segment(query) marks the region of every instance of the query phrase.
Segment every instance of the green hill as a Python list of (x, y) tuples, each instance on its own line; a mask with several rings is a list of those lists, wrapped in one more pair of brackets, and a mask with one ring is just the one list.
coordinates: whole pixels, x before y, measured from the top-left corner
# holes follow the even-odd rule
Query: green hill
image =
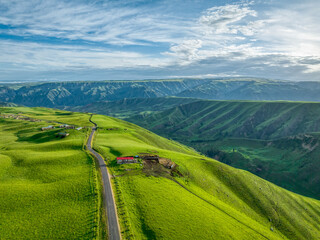
[[(112, 180), (116, 195), (116, 200), (123, 239), (318, 239), (320, 235), (320, 201), (298, 195), (281, 188), (246, 171), (240, 170), (201, 155), (189, 148), (178, 143), (161, 137), (133, 124), (114, 118), (94, 114), (92, 120), (100, 126), (94, 140), (94, 148), (108, 159), (108, 166), (113, 175)], [(62, 139), (54, 137), (58, 129), (40, 131), (40, 127), (49, 124), (54, 125), (60, 122), (82, 126), (90, 126), (89, 115), (41, 108), (1, 108), (1, 114), (26, 116), (28, 120), (20, 118), (0, 118), (1, 136), (7, 136), (1, 139), (0, 206), (0, 225), (0, 235), (1, 239), (17, 239), (21, 238), (42, 239), (85, 239), (100, 238), (99, 196), (96, 173), (92, 160), (82, 148), (88, 131), (70, 130), (70, 136)], [(115, 157), (120, 156), (133, 155), (142, 153), (157, 154), (162, 157), (169, 158), (179, 166), (174, 170), (168, 169), (159, 164), (143, 163), (116, 165)], [(31, 122), (32, 118), (44, 121)]]
[(50, 125), (58, 126), (58, 122), (83, 126), (91, 126), (88, 115), (38, 108), (6, 108), (0, 108), (0, 239), (94, 239), (100, 235), (99, 229), (100, 189), (93, 160), (82, 148), (88, 133), (86, 129), (80, 131), (69, 129), (70, 136), (63, 138), (57, 137), (58, 132), (64, 131), (60, 129), (52, 129), (41, 132), (41, 128)]
[[(93, 120), (100, 126), (95, 141), (95, 148), (109, 160), (109, 166), (114, 176), (113, 180), (117, 193), (117, 200), (123, 234), (125, 238), (134, 237), (138, 239), (297, 239), (317, 239), (320, 235), (318, 225), (320, 220), (319, 201), (294, 194), (245, 171), (236, 169), (212, 159), (203, 156), (175, 142), (165, 139), (132, 124), (105, 116), (94, 115)], [(126, 165), (117, 165), (114, 160), (116, 156), (134, 155), (147, 152), (171, 159), (179, 166), (178, 170), (180, 174), (171, 172), (159, 165), (142, 165), (138, 164)]]
[(295, 192), (320, 199), (319, 154), (319, 134), (305, 134), (320, 132), (320, 103), (294, 102), (266, 102), (234, 101), (199, 101), (183, 105), (158, 113), (140, 115), (127, 119), (163, 136), (177, 140), (197, 149), (209, 156), (236, 167), (248, 170), (266, 179)]

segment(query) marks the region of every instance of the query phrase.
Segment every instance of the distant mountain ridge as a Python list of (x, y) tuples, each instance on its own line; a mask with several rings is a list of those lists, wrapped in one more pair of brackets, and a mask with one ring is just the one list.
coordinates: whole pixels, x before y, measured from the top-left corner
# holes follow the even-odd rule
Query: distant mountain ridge
[(94, 102), (101, 101), (119, 100), (126, 98), (151, 98), (175, 95), (182, 91), (196, 86), (202, 83), (205, 80), (195, 79), (191, 79), (187, 80), (165, 80), (143, 81), (112, 81), (90, 82), (68, 82), (44, 83), (37, 85), (28, 85), (15, 89), (9, 85), (0, 87), (0, 101), (11, 102), (28, 106), (39, 106), (52, 107), (71, 106), (86, 105)]
[(19, 105), (12, 103), (4, 102), (0, 102), (0, 107), (16, 107)]
[(209, 81), (190, 89), (185, 90), (176, 95), (182, 97), (187, 97), (217, 100), (277, 100), (300, 101), (320, 101), (320, 82), (300, 82), (280, 81), (268, 80), (246, 79), (233, 79), (229, 80), (219, 80)]
[(0, 87), (0, 101), (7, 102), (11, 102), (27, 106), (61, 107), (68, 106), (83, 106), (95, 102), (120, 100), (127, 98), (154, 98), (172, 96), (193, 98), (223, 100), (279, 100), (302, 101), (320, 101), (320, 82), (304, 82), (278, 81), (262, 79), (246, 78), (239, 78), (235, 79), (189, 79), (122, 81), (81, 82), (61, 82), (41, 83), (37, 84), (33, 83), (19, 84), (15, 85), (3, 84)]

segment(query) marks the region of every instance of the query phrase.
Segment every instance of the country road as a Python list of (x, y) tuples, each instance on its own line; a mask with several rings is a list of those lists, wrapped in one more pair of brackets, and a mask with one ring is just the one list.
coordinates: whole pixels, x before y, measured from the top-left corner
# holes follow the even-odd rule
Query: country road
[(87, 148), (98, 160), (101, 172), (103, 184), (103, 189), (104, 209), (105, 207), (108, 223), (108, 230), (109, 240), (119, 240), (120, 238), (120, 230), (117, 218), (116, 208), (112, 190), (110, 178), (106, 165), (103, 158), (96, 151), (92, 149), (92, 142), (94, 134), (97, 129), (97, 125), (95, 123), (90, 120), (93, 124), (95, 124), (95, 127), (93, 127), (90, 135), (87, 142)]

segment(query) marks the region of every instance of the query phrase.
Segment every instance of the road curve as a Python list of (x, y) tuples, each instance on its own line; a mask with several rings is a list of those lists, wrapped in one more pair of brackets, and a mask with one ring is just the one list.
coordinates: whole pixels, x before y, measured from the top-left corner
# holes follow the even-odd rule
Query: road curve
[(95, 127), (93, 127), (90, 135), (87, 142), (87, 148), (98, 160), (101, 172), (103, 184), (103, 189), (104, 209), (105, 207), (108, 223), (108, 230), (109, 240), (119, 240), (121, 239), (120, 234), (120, 230), (118, 222), (115, 203), (114, 199), (111, 185), (110, 176), (106, 167), (106, 165), (102, 157), (96, 151), (92, 149), (92, 142), (94, 134), (97, 129), (97, 125), (89, 119), (94, 124), (95, 124)]

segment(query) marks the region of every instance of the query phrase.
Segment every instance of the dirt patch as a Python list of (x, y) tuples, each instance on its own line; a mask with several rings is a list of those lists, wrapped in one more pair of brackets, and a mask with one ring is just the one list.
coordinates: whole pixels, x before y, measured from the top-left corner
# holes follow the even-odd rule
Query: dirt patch
[(172, 161), (170, 160), (172, 159), (163, 158), (159, 158), (159, 160), (158, 160), (160, 164), (167, 168), (171, 169), (175, 169), (176, 168), (176, 164)]
[[(143, 172), (148, 176), (152, 175), (153, 176), (170, 178), (170, 179), (174, 176), (184, 176), (179, 172), (178, 168), (179, 167), (175, 164), (176, 165), (172, 168), (165, 167), (163, 164), (170, 164), (167, 166), (172, 166), (172, 164), (174, 164), (170, 159), (160, 158), (159, 161), (159, 163), (156, 161), (144, 160), (143, 163), (144, 167), (143, 168)], [(162, 165), (160, 162), (160, 159), (161, 159)]]
[(155, 176), (170, 177), (171, 175), (171, 171), (168, 169), (167, 169), (157, 162), (156, 161), (144, 160), (143, 163), (144, 164), (143, 171), (146, 175), (151, 176), (149, 175)]

